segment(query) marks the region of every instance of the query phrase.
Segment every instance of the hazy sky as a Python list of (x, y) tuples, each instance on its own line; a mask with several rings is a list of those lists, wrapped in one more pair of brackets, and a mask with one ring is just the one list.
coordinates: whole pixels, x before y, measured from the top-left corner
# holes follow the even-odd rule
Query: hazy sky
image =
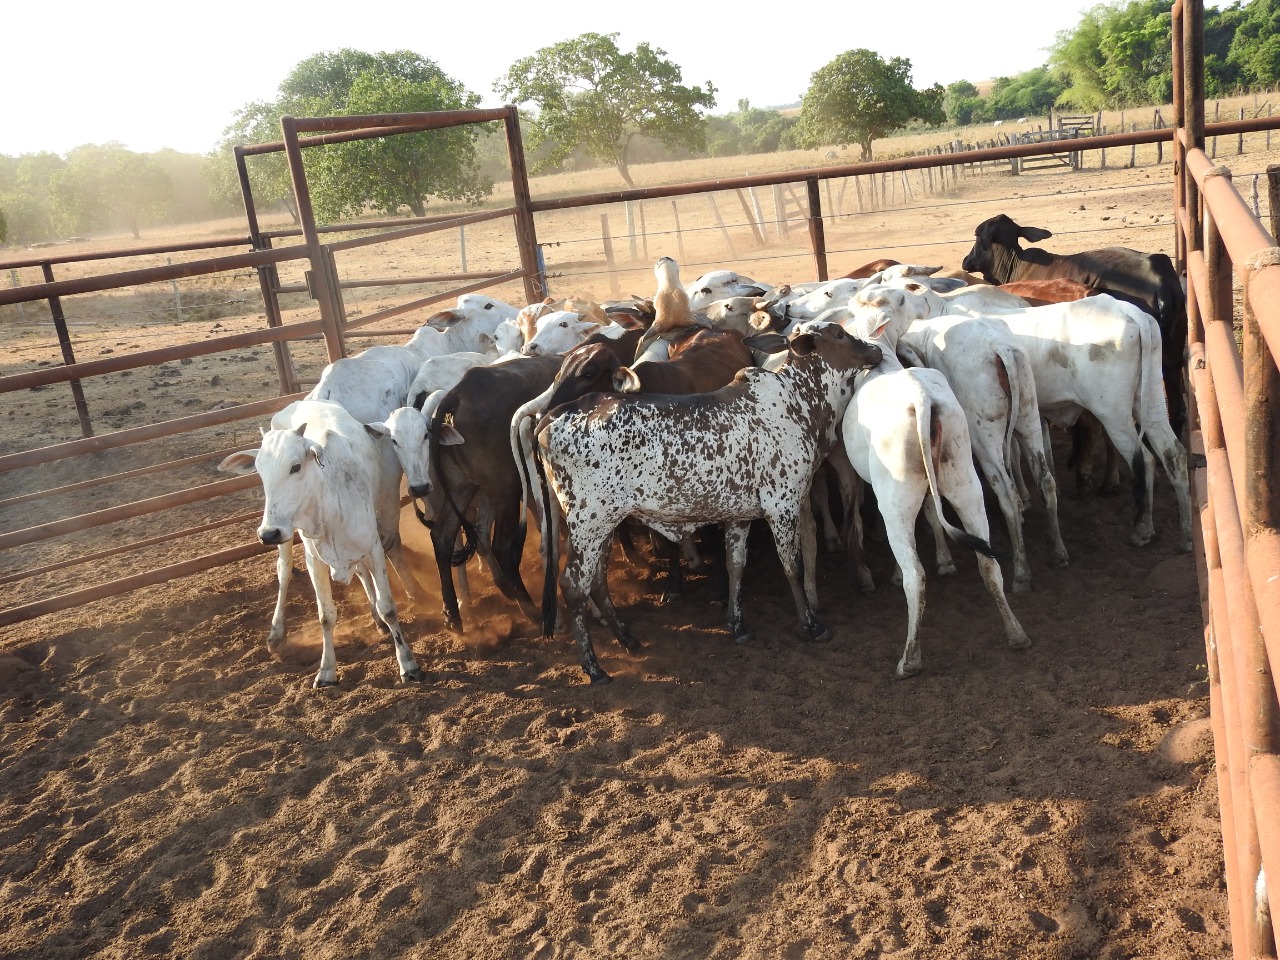
[(491, 86), (513, 60), (584, 32), (617, 33), (623, 51), (648, 41), (681, 67), (686, 85), (713, 83), (718, 89), (715, 113), (730, 112), (743, 97), (759, 108), (799, 101), (814, 72), (844, 51), (861, 47), (911, 60), (914, 87), (1012, 75), (1043, 63), (1058, 31), (1074, 28), (1096, 0), (968, 0), (909, 0), (901, 5), (797, 0), (760, 7), (700, 0), (664, 5), (573, 0), (464, 2), (368, 0), (189, 4), (167, 0), (65, 0), (61, 3), (8, 3), (0, 31), (0, 85), (5, 101), (0, 121), (0, 154), (15, 155), (46, 150), (62, 154), (81, 144), (117, 141), (140, 153), (165, 148), (205, 154), (215, 146), (237, 109), (252, 101), (274, 99), (279, 83), (298, 62), (314, 54), (348, 47), (370, 52), (410, 49), (426, 57), (482, 97), (482, 107), (502, 105)]

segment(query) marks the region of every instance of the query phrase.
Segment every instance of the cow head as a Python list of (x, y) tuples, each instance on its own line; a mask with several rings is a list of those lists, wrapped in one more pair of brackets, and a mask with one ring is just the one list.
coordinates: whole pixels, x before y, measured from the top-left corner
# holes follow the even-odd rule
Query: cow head
[(409, 492), (415, 498), (429, 496), (432, 490), (430, 471), (428, 438), (429, 418), (445, 391), (434, 391), (438, 396), (430, 404), (424, 403), (422, 410), (411, 407), (402, 407), (392, 411), (385, 421), (366, 424), (365, 430), (379, 442), (391, 444), (404, 474)]
[(704, 274), (685, 288), (690, 300), (691, 308), (695, 310), (702, 310), (713, 301), (730, 297), (743, 296), (759, 297), (768, 293), (770, 287), (728, 270), (716, 270)]
[(546, 409), (550, 410), (593, 392), (615, 392), (614, 377), (621, 365), (615, 353), (603, 344), (585, 344), (575, 348), (567, 353), (551, 387)]
[(324, 449), (322, 445), (305, 437), (306, 423), (290, 429), (273, 429), (264, 432), (261, 445), (257, 450), (238, 452), (227, 457), (218, 466), (221, 471), (242, 474), (257, 472), (262, 481), (265, 497), (263, 520), (257, 531), (260, 540), (267, 545), (281, 545), (291, 539), (295, 529), (305, 526), (317, 500), (317, 490), (320, 479), (316, 471), (324, 466)]
[(981, 274), (991, 283), (1003, 283), (1013, 278), (1006, 274), (1001, 260), (1020, 250), (1019, 238), (1035, 243), (1053, 236), (1049, 230), (1033, 227), (1022, 227), (1006, 215), (1000, 214), (981, 223), (975, 230), (975, 244), (962, 263), (962, 269), (970, 273)]

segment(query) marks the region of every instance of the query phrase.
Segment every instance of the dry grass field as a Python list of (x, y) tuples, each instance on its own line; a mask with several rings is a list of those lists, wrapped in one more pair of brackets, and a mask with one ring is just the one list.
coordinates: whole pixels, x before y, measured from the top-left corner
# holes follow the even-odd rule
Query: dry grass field
[[(570, 643), (542, 639), (472, 566), (474, 601), (464, 635), (443, 628), (437, 602), (401, 608), (407, 634), (430, 679), (420, 689), (401, 686), (357, 589), (340, 589), (339, 688), (310, 690), (319, 638), (309, 585), (296, 578), (288, 608), (291, 642), (279, 659), (264, 650), (275, 580), (268, 556), (0, 629), (0, 954), (16, 958), (568, 957), (739, 958), (1207, 958), (1229, 953), (1202, 636), (1192, 557), (1176, 553), (1176, 509), (1165, 477), (1157, 479), (1157, 539), (1143, 550), (1126, 546), (1127, 497), (1076, 497), (1062, 469), (1062, 524), (1072, 564), (1051, 568), (1039, 504), (1027, 516), (1035, 589), (1010, 600), (1035, 645), (1017, 654), (1001, 646), (996, 613), (965, 556), (954, 579), (930, 576), (923, 677), (893, 682), (906, 611), (884, 543), (869, 544), (879, 590), (858, 595), (841, 554), (820, 556), (819, 591), (832, 642), (810, 647), (793, 638), (794, 613), (767, 536), (753, 543), (744, 602), (756, 641), (732, 645), (706, 579), (694, 576), (684, 599), (663, 606), (649, 574), (614, 560), (614, 597), (647, 651), (630, 659), (601, 634), (596, 644), (613, 685), (586, 686)], [(848, 182), (822, 187), (832, 275), (879, 256), (958, 267), (977, 223), (999, 211), (1053, 231), (1052, 250), (1119, 244), (1168, 252), (1172, 243), (1169, 167), (1138, 151), (1073, 171), (989, 172), (929, 186), (914, 172), (878, 210)], [(633, 204), (634, 258), (622, 205), (540, 216), (552, 293), (652, 294), (652, 260), (677, 255), (687, 278), (723, 266), (772, 282), (813, 278), (806, 228), (771, 193)], [(258, 419), (0, 475), (3, 533), (218, 479), (213, 452), (256, 444)], [(265, 323), (255, 273), (241, 273), (65, 299), (77, 359), (89, 360), (256, 329)], [(272, 396), (280, 389), (268, 348), (211, 355), (85, 380), (86, 404), (100, 433)], [(251, 539), (256, 517), (205, 535), (7, 583), (8, 606)], [(0, 394), (0, 457), (80, 436), (66, 384)], [(408, 278), (460, 270), (464, 246), (453, 231), (338, 256), (343, 279)], [(0, 577), (155, 534), (155, 520), (139, 518), (0, 553)], [(0, 307), (0, 376), (61, 362), (47, 313)], [(634, 168), (639, 185), (826, 166), (824, 151)], [(517, 265), (509, 224), (466, 228), (467, 270), (502, 270)], [(261, 509), (253, 491), (168, 512), (170, 531)], [(192, 456), (179, 470), (20, 501), (31, 491)], [(535, 197), (617, 188), (611, 170), (538, 179)], [(348, 290), (351, 320), (440, 285)], [(435, 594), (427, 535), (407, 513), (403, 530), (418, 577)], [(1246, 174), (1279, 160), (1252, 134), (1241, 157), (1219, 144), (1218, 160)], [(292, 345), (300, 377), (313, 380), (326, 359), (316, 341)], [(287, 294), (285, 320), (313, 318), (314, 302)], [(525, 583), (540, 587), (535, 533), (526, 548)], [(86, 253), (125, 244), (104, 236), (56, 251)], [(618, 270), (605, 270), (601, 215), (607, 216)], [(237, 236), (244, 226), (230, 221), (201, 227), (200, 236)], [(59, 278), (106, 270), (92, 263), (56, 267)], [(145, 244), (194, 238), (192, 230), (147, 234)], [(745, 221), (759, 203), (763, 244)], [(519, 304), (519, 286), (492, 291)], [(281, 280), (302, 282), (294, 263)]]

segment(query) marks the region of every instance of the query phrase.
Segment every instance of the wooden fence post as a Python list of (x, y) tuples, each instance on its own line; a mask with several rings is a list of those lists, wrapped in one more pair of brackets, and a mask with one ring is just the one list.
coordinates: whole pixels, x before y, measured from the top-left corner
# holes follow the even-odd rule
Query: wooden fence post
[(603, 212), (600, 216), (604, 255), (609, 278), (610, 294), (615, 298), (619, 296), (619, 286), (615, 266), (615, 261), (611, 234), (607, 214)]
[(735, 192), (739, 200), (749, 225), (752, 231), (753, 238), (758, 246), (764, 246), (764, 239), (762, 235), (761, 230), (754, 217), (745, 195), (741, 189), (737, 189)]
[(1280, 239), (1280, 164), (1271, 164), (1266, 169), (1268, 181), (1269, 217), (1272, 240)]
[(815, 261), (817, 279), (824, 282), (828, 279), (824, 229), (818, 181), (815, 177), (806, 181), (808, 195), (809, 229), (812, 249)]
[(711, 207), (716, 221), (719, 226), (722, 236), (728, 248), (731, 259), (737, 260), (738, 254), (721, 216), (713, 194), (705, 194)]
[(761, 245), (765, 245), (765, 222), (760, 201), (754, 187), (751, 187), (747, 189), (751, 200), (754, 213), (755, 219), (759, 227), (758, 235), (760, 239)]
[[(1237, 150), (1237, 155), (1243, 154), (1243, 144), (1244, 136), (1243, 132), (1238, 133)], [(1242, 122), (1245, 118), (1245, 110), (1243, 107), (1239, 109), (1239, 118)]]
[(643, 256), (646, 261), (650, 260), (650, 255), (648, 245), (644, 206), (642, 201), (637, 201), (636, 206), (638, 214), (639, 226)]
[(775, 230), (777, 238), (781, 240), (787, 237), (789, 228), (784, 201), (783, 200), (782, 185), (774, 184), (772, 189), (775, 214)]
[(460, 268), (462, 273), (468, 272), (467, 267), (467, 256), (465, 230), (464, 226), (458, 228), (460, 256)]
[(624, 207), (626, 226), (629, 244), (629, 259), (632, 263), (638, 259), (636, 237), (634, 212), (631, 201), (624, 201)]
[(671, 199), (678, 250), (678, 260), (682, 265), (685, 261), (685, 253), (683, 245), (683, 239), (677, 203), (676, 199)]

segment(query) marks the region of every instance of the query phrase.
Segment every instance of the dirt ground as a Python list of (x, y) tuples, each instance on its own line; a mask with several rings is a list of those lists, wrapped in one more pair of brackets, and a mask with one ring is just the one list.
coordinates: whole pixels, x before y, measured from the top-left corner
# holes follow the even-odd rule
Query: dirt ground
[[(1156, 478), (1156, 540), (1140, 550), (1125, 543), (1133, 507), (1127, 496), (1076, 496), (1058, 436), (1060, 515), (1071, 565), (1051, 568), (1042, 507), (1032, 506), (1026, 527), (1035, 590), (1009, 598), (1034, 646), (1010, 652), (971, 558), (958, 552), (955, 578), (930, 577), (923, 635), (925, 674), (901, 683), (891, 676), (905, 636), (905, 604), (884, 542), (869, 543), (878, 590), (860, 595), (842, 553), (820, 556), (819, 591), (831, 642), (805, 645), (767, 531), (753, 541), (744, 594), (750, 644), (730, 641), (708, 577), (694, 574), (683, 598), (661, 605), (658, 579), (615, 558), (611, 580), (619, 608), (647, 649), (630, 658), (598, 627), (596, 646), (613, 684), (589, 686), (567, 639), (544, 640), (472, 565), (474, 603), (461, 636), (443, 629), (425, 532), (405, 515), (410, 558), (433, 599), (401, 614), (428, 683), (405, 687), (357, 589), (340, 588), (339, 687), (311, 690), (320, 638), (309, 584), (297, 578), (289, 603), (290, 645), (278, 660), (265, 651), (275, 575), (269, 555), (0, 630), (0, 955), (15, 958), (537, 958), (1005, 958), (1210, 958), (1230, 952), (1195, 559), (1176, 552), (1176, 506), (1165, 476)], [(1164, 230), (1104, 239), (1157, 250), (1169, 243), (1167, 165), (1125, 199), (1060, 197), (1066, 178), (1025, 176), (1004, 211), (1044, 226), (1163, 216)], [(997, 209), (982, 206), (883, 214), (901, 238), (963, 233)], [(529, 538), (524, 577), (536, 597), (540, 587), (535, 534)], [(5, 530), (33, 522), (12, 507)]]

